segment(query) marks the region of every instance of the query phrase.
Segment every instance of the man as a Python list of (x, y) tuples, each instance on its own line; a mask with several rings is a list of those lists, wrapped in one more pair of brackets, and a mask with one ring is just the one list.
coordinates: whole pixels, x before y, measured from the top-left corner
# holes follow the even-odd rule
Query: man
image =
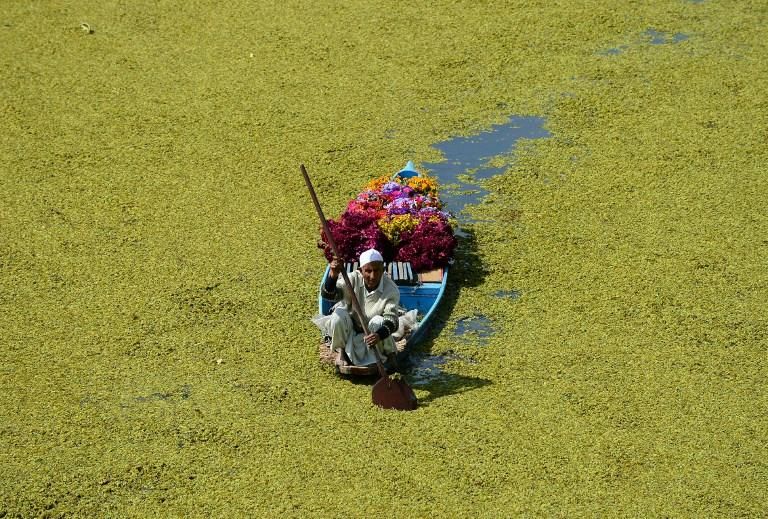
[(366, 319), (370, 334), (364, 337), (363, 328), (353, 308), (350, 297), (345, 288), (344, 278), (338, 279), (344, 264), (336, 258), (331, 261), (329, 273), (320, 293), (324, 298), (334, 301), (339, 301), (334, 307), (326, 329), (331, 338), (331, 346), (334, 351), (339, 351), (340, 362), (344, 364), (348, 361), (355, 365), (368, 365), (376, 362), (375, 353), (370, 349), (377, 346), (381, 352), (388, 353), (395, 352), (396, 348), (392, 335), (398, 328), (399, 289), (388, 276), (384, 276), (383, 256), (375, 249), (370, 249), (360, 254), (359, 269), (349, 275), (351, 286)]

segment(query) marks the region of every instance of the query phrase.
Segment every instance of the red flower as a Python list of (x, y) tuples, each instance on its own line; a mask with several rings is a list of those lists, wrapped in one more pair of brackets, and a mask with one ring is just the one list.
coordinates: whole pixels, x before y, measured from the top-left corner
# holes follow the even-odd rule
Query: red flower
[(457, 245), (457, 241), (449, 224), (441, 220), (422, 218), (418, 226), (412, 231), (403, 233), (400, 237), (399, 246), (395, 257), (395, 261), (408, 261), (417, 272), (422, 272), (446, 266), (453, 256), (454, 251)]
[[(376, 210), (360, 211), (352, 211), (346, 210), (337, 221), (333, 220), (328, 220), (328, 226), (342, 259), (347, 262), (356, 261), (361, 253), (371, 248), (377, 249), (384, 257), (387, 262), (394, 256), (393, 246), (377, 225), (379, 216)], [(322, 249), (329, 262), (333, 257), (333, 253), (324, 232), (322, 232), (318, 247)]]
[[(383, 177), (368, 184), (369, 188), (350, 201), (344, 213), (336, 220), (328, 220), (329, 229), (344, 261), (349, 262), (356, 261), (361, 253), (370, 248), (376, 248), (384, 257), (385, 261), (409, 261), (418, 273), (447, 265), (453, 256), (457, 241), (448, 222), (449, 214), (440, 210), (442, 205), (436, 194), (436, 185), (424, 190), (425, 194), (396, 182), (388, 181)], [(378, 221), (390, 221), (389, 215), (410, 214), (420, 219), (418, 225), (411, 230), (399, 233), (397, 249), (379, 227)], [(334, 257), (325, 235), (321, 232), (321, 240), (317, 243), (329, 261)]]

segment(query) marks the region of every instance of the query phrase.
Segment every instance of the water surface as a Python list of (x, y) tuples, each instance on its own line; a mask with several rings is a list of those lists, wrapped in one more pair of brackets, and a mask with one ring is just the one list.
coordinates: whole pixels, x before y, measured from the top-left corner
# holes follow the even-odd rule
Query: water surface
[(456, 216), (460, 223), (470, 221), (462, 212), (467, 205), (478, 204), (488, 192), (482, 185), (482, 181), (505, 171), (513, 161), (513, 155), (517, 142), (521, 139), (547, 138), (551, 135), (544, 127), (546, 121), (544, 117), (530, 116), (513, 116), (505, 123), (491, 126), (489, 130), (466, 137), (458, 137), (432, 145), (443, 153), (445, 161), (423, 164), (424, 168), (439, 179), (439, 184), (444, 187), (440, 195), (448, 210)]

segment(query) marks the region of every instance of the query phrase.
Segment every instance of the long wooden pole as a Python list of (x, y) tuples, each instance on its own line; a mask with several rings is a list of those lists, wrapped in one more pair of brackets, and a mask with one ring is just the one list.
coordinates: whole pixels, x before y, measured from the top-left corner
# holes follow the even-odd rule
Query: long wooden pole
[[(339, 254), (335, 241), (332, 235), (305, 166), (301, 163), (300, 168), (314, 205), (320, 220), (327, 240), (335, 257), (339, 258), (343, 260)], [(365, 336), (370, 335), (366, 318), (357, 298), (354, 293), (351, 283), (345, 268), (341, 267), (341, 272), (345, 282), (345, 286), (352, 302), (353, 310), (357, 315), (363, 328)], [(377, 366), (380, 374), (382, 378), (389, 379), (382, 362), (378, 349), (375, 345), (373, 348), (375, 353)]]

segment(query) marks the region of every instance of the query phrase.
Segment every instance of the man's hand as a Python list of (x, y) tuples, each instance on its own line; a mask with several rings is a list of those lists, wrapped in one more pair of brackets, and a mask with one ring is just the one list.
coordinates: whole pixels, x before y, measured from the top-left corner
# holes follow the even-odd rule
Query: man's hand
[(379, 336), (375, 333), (372, 333), (366, 336), (365, 336), (364, 340), (368, 347), (374, 347), (380, 340)]
[(330, 270), (329, 274), (332, 279), (337, 279), (343, 267), (343, 263), (338, 257), (334, 257), (330, 263)]

